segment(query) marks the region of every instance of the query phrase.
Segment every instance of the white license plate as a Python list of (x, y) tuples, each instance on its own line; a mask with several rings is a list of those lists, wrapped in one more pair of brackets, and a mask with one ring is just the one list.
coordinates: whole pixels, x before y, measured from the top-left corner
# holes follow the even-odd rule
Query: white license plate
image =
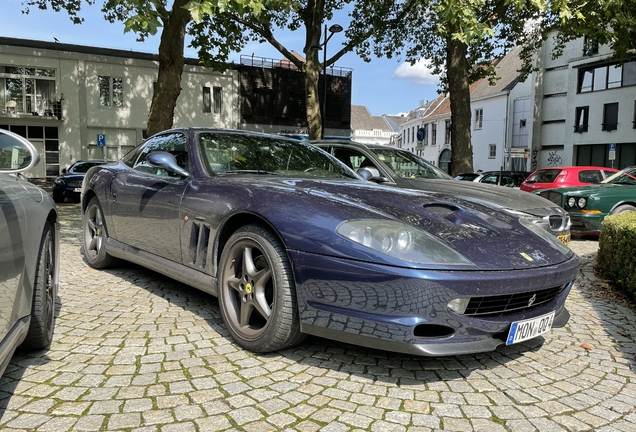
[(73, 191), (79, 193), (82, 191), (82, 188), (74, 188)]
[(522, 321), (513, 322), (505, 345), (509, 345), (531, 339), (547, 332), (550, 330), (555, 316), (555, 312), (550, 312), (552, 313), (535, 318)]

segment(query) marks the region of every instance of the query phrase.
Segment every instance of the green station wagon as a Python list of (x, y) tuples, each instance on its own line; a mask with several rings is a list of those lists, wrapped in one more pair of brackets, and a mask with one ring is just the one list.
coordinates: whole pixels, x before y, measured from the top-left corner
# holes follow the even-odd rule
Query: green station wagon
[(570, 213), (571, 221), (571, 230), (575, 232), (595, 234), (600, 232), (602, 227), (601, 223), (606, 216), (629, 211), (636, 211), (636, 166), (632, 166), (612, 175), (597, 185), (542, 190), (535, 193), (561, 206)]

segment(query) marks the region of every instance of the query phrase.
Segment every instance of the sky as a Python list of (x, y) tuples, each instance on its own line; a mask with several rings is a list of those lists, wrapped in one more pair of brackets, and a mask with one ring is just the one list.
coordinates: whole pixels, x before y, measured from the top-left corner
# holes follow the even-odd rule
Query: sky
[[(102, 1), (97, 1), (97, 6), (83, 6), (80, 14), (86, 21), (80, 25), (74, 25), (65, 12), (43, 11), (32, 8), (28, 15), (22, 14), (23, 6), (20, 0), (0, 0), (2, 6), (0, 16), (0, 36), (53, 42), (55, 37), (62, 43), (154, 53), (158, 53), (159, 37), (155, 36), (142, 43), (136, 41), (135, 34), (131, 32), (124, 34), (122, 23), (117, 22), (113, 24), (106, 21), (100, 11)], [(365, 105), (372, 115), (395, 115), (408, 112), (418, 107), (421, 101), (427, 101), (437, 98), (437, 78), (431, 75), (423, 60), (412, 67), (408, 64), (399, 62), (395, 59), (374, 58), (368, 64), (353, 53), (347, 53), (334, 66), (353, 69), (352, 82), (352, 105)], [(238, 63), (241, 54), (282, 60), (282, 55), (268, 44), (251, 43), (240, 53), (234, 55), (229, 59)], [(302, 54), (305, 33), (301, 30), (294, 32), (279, 30), (273, 34), (290, 50), (294, 50)], [(327, 44), (328, 56), (336, 52), (344, 42), (344, 33), (336, 33)], [(339, 12), (327, 25), (338, 23), (344, 27), (348, 20), (345, 12)], [(186, 57), (197, 58), (196, 50), (186, 47), (185, 53)]]

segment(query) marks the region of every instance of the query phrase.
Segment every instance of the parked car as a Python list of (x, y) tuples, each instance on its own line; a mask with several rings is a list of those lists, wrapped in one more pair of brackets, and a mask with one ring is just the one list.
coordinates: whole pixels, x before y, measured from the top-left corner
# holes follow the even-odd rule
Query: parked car
[(572, 224), (572, 231), (588, 234), (597, 234), (601, 232), (603, 219), (608, 215), (636, 210), (636, 166), (624, 169), (612, 175), (597, 185), (542, 190), (535, 193), (560, 205), (570, 213)]
[(61, 175), (56, 178), (53, 184), (52, 191), (54, 202), (61, 203), (67, 198), (73, 201), (79, 201), (81, 193), (82, 182), (88, 169), (94, 166), (109, 163), (105, 161), (76, 161), (67, 170), (63, 169)]
[(52, 341), (55, 322), (55, 300), (59, 282), (59, 233), (58, 218), (55, 205), (46, 192), (29, 182), (22, 174), (37, 165), (40, 159), (38, 153), (29, 141), (11, 132), (0, 129), (0, 330), (0, 375), (4, 372), (15, 350), (20, 346), (25, 349), (36, 350), (49, 347)]
[(531, 172), (519, 171), (480, 171), (473, 173), (464, 173), (460, 174), (455, 177), (456, 180), (477, 182), (482, 183), (508, 187), (511, 188), (519, 188), (522, 183)]
[(543, 228), (566, 244), (570, 243), (569, 215), (559, 206), (543, 200), (528, 199), (528, 194), (512, 189), (507, 189), (487, 184), (458, 182), (445, 172), (410, 152), (383, 145), (345, 141), (328, 140), (324, 141), (312, 141), (313, 144), (325, 150), (353, 169), (372, 181), (383, 185), (451, 195), (478, 202), (486, 202), (490, 205), (515, 214), (519, 211), (527, 217), (532, 217), (537, 225)]
[(611, 175), (619, 171), (618, 169), (593, 166), (569, 166), (565, 167), (557, 167), (543, 168), (536, 170), (526, 178), (519, 188), (524, 191), (531, 192), (542, 189), (547, 189), (563, 187), (587, 186), (599, 183)]
[(533, 217), (505, 212), (482, 203), (417, 191), (384, 187), (365, 181), (335, 158), (310, 144), (278, 136), (242, 131), (197, 128), (162, 131), (128, 153), (118, 164), (92, 167), (85, 177), (82, 194), (84, 256), (90, 266), (100, 269), (115, 265), (117, 258), (131, 261), (219, 297), (220, 313), (230, 334), (238, 345), (253, 352), (269, 352), (293, 346), (309, 334), (380, 349), (423, 355), (446, 355), (494, 350), (499, 345), (521, 342), (566, 323), (569, 315), (563, 304), (578, 273), (580, 260), (568, 247), (534, 224)]

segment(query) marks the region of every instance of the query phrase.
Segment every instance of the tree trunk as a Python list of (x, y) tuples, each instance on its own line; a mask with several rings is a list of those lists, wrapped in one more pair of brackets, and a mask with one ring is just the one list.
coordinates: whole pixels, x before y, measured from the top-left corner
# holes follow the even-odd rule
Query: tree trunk
[(184, 46), (186, 25), (191, 19), (190, 12), (182, 8), (189, 0), (175, 0), (172, 11), (167, 14), (161, 36), (159, 51), (159, 66), (158, 77), (152, 99), (147, 125), (147, 136), (172, 128), (176, 103), (181, 90), (181, 80), (184, 64)]
[[(307, 59), (305, 74), (306, 109), (308, 125), (308, 134), (310, 140), (314, 140), (323, 138), (322, 137), (321, 98), (319, 94), (320, 64), (317, 59), (313, 62), (310, 55)], [(315, 50), (315, 55), (317, 58), (317, 53)]]
[(450, 96), (451, 120), (451, 155), (450, 174), (454, 176), (460, 173), (473, 172), (473, 154), (470, 131), (471, 125), (471, 117), (469, 75), (467, 58), (468, 48), (466, 44), (449, 36), (447, 40), (447, 70), (448, 88)]
[(308, 134), (310, 140), (322, 139), (321, 97), (319, 91), (320, 70), (322, 66), (319, 60), (319, 51), (326, 48), (321, 43), (322, 26), (324, 17), (324, 0), (309, 0), (303, 15), (306, 31), (306, 39), (304, 51), (306, 61), (305, 70), (305, 81), (306, 113), (308, 124)]

